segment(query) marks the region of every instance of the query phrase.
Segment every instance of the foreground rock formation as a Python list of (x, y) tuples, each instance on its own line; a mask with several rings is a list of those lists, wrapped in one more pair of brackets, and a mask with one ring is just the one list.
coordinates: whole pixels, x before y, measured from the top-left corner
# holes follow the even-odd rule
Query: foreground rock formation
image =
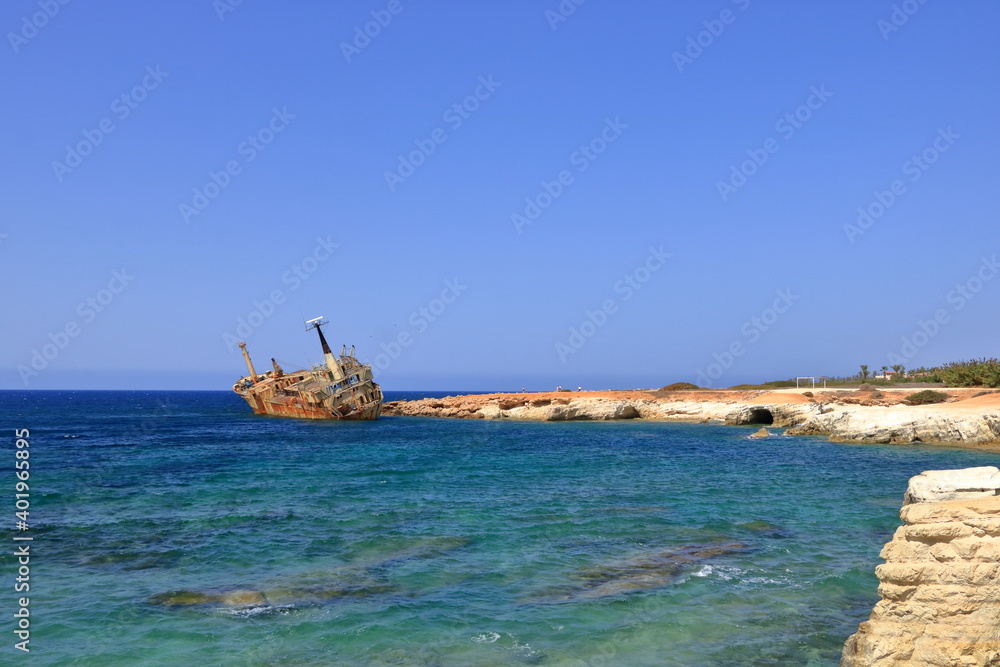
[(937, 502), (951, 500), (972, 500), (1000, 495), (1000, 469), (991, 466), (954, 470), (942, 470), (926, 471), (910, 479), (904, 498), (904, 505), (916, 503)]
[(788, 427), (788, 435), (828, 435), (832, 441), (900, 444), (917, 443), (938, 443), (968, 446), (1000, 445), (1000, 392), (976, 396), (976, 390), (949, 390), (951, 402), (933, 405), (910, 406), (903, 404), (905, 396), (914, 390), (887, 390), (878, 392), (824, 391), (809, 392), (792, 390), (762, 391), (707, 390), (691, 391), (637, 391), (522, 393), (471, 395), (412, 401), (398, 401), (385, 404), (383, 414), (393, 416), (409, 416), (546, 421), (641, 419), (661, 421), (714, 422), (738, 425), (755, 424)]
[[(847, 640), (842, 656), (841, 667), (962, 666), (1000, 665), (1000, 498), (997, 494), (1000, 469), (989, 467), (954, 471), (929, 471), (911, 479), (906, 499), (925, 498), (928, 502), (910, 502), (899, 513), (904, 523), (879, 554), (886, 562), (876, 568), (882, 600), (875, 605), (869, 620), (860, 624), (858, 631)], [(939, 500), (956, 496), (962, 499)]]

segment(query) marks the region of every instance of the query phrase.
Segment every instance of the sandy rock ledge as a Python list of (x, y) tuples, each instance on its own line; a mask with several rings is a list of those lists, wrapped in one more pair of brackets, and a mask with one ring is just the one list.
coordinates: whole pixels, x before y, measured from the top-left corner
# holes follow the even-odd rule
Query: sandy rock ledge
[[(951, 471), (929, 471), (911, 479), (906, 501), (918, 496), (930, 498), (931, 502), (911, 502), (903, 507), (900, 514), (903, 524), (879, 554), (886, 562), (876, 567), (881, 599), (875, 606), (870, 617), (844, 645), (841, 667), (964, 666), (1000, 665), (1000, 499), (995, 488), (985, 488), (1000, 476), (1000, 470), (991, 467)], [(982, 496), (974, 499), (932, 500), (968, 493)]]

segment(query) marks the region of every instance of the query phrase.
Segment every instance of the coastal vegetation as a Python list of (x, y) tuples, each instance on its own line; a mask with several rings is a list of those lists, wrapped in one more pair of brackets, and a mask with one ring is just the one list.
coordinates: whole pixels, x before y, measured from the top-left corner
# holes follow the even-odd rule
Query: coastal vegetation
[(948, 394), (932, 390), (924, 390), (910, 395), (905, 398), (906, 402), (911, 405), (920, 405), (941, 403), (947, 400)]
[(744, 390), (767, 389), (788, 388), (792, 388), (796, 387), (796, 383), (794, 379), (788, 380), (770, 381), (758, 384), (746, 384), (736, 385), (728, 389), (734, 390)]
[[(953, 362), (939, 366), (908, 369), (901, 364), (879, 366), (873, 374), (869, 365), (861, 364), (857, 375), (840, 377), (827, 377), (823, 379), (827, 388), (857, 387), (861, 383), (882, 387), (921, 385), (933, 385), (953, 387), (973, 387), (996, 388), (1000, 387), (1000, 359), (984, 358)], [(796, 379), (770, 381), (757, 384), (742, 384), (729, 387), (734, 390), (762, 390), (796, 387)]]
[(943, 382), (950, 386), (961, 387), (981, 386), (991, 388), (1000, 387), (1000, 361), (995, 358), (982, 358), (948, 364), (938, 369), (938, 374)]

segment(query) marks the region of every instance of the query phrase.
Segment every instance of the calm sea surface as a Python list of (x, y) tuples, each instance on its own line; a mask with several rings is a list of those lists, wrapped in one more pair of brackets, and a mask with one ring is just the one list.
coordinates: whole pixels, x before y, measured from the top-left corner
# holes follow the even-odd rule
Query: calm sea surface
[[(820, 438), (786, 437), (749, 441), (750, 428), (652, 423), (538, 423), (392, 418), (370, 423), (301, 421), (254, 416), (232, 392), (0, 392), (5, 519), (0, 610), (4, 627), (0, 663), (32, 665), (347, 665), (352, 666), (493, 665), (836, 665), (842, 645), (875, 603), (877, 553), (895, 529), (905, 481), (922, 470), (1000, 464), (1000, 455), (943, 448), (831, 444)], [(14, 650), (14, 536), (31, 536), (31, 656)], [(14, 429), (30, 429), (30, 529), (14, 531)]]

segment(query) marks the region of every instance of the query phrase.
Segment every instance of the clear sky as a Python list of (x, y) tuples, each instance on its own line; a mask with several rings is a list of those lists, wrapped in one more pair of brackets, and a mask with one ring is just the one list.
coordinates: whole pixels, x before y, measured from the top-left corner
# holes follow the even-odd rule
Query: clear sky
[(323, 315), (331, 345), (353, 344), (386, 389), (652, 388), (681, 380), (715, 387), (802, 375), (845, 375), (895, 362), (911, 367), (996, 354), (1000, 298), (998, 204), (1000, 7), (993, 1), (693, 2), (511, 1), (490, 3), (383, 0), (347, 3), (184, 0), (162, 3), (14, 0), (0, 8), (0, 65), (6, 102), (0, 108), (0, 269), (3, 277), (0, 388), (110, 388), (225, 389), (246, 370), (234, 341), (245, 339), (259, 369), (274, 355), (288, 370), (321, 360), (318, 343), (302, 322)]

